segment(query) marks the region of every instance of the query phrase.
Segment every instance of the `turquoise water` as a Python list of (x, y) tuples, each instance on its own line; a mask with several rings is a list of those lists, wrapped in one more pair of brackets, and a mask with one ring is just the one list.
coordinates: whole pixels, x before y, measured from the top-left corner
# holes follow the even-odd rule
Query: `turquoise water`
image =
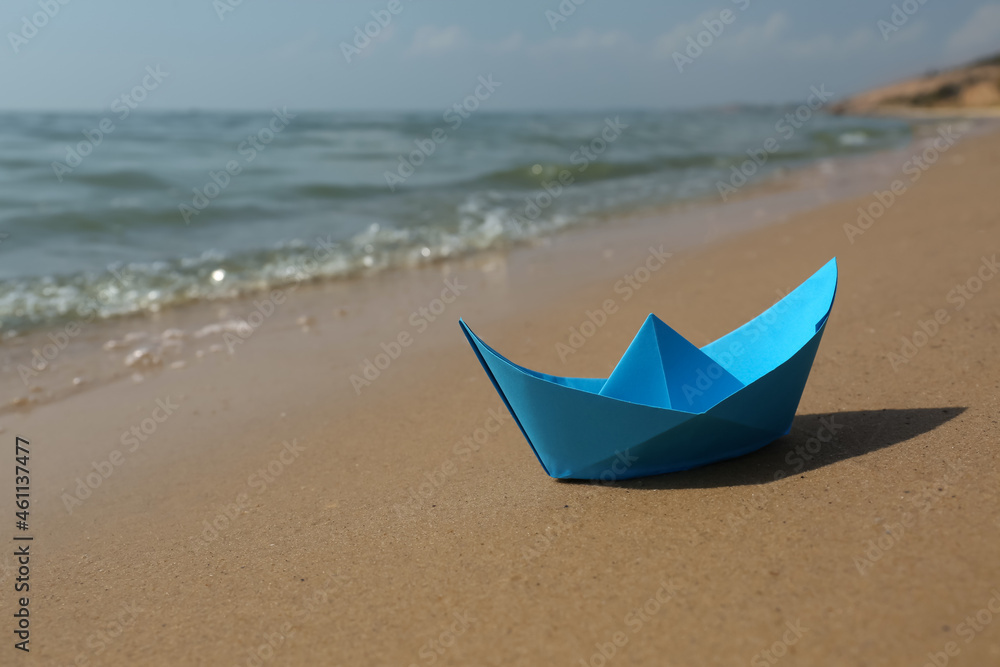
[(796, 128), (781, 120), (795, 108), (779, 106), (676, 112), (446, 114), (424, 113), (297, 113), (293, 110), (256, 113), (3, 113), (0, 118), (0, 324), (6, 332), (97, 312), (102, 317), (153, 310), (191, 300), (221, 298), (304, 279), (333, 279), (410, 266), (484, 249), (505, 247), (576, 225), (612, 220), (611, 214), (693, 198), (718, 197), (717, 183), (773, 137), (779, 147), (748, 181), (758, 183), (778, 168), (901, 145), (910, 139), (910, 126), (900, 121), (815, 115)]

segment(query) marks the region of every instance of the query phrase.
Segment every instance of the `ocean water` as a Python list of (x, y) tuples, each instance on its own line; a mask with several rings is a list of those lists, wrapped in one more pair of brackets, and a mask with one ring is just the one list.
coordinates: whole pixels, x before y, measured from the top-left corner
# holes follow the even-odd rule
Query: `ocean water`
[(336, 279), (411, 266), (486, 249), (503, 248), (578, 225), (613, 224), (614, 214), (696, 198), (718, 198), (717, 181), (731, 182), (732, 169), (768, 146), (772, 151), (748, 183), (760, 183), (777, 170), (826, 158), (895, 147), (910, 141), (911, 128), (902, 121), (815, 115), (798, 127), (782, 119), (796, 108), (778, 106), (675, 112), (547, 113), (309, 113), (278, 109), (261, 113), (182, 112), (140, 113), (120, 109), (99, 114), (0, 113), (0, 328), (6, 334), (76, 317), (113, 317), (201, 299), (216, 299), (302, 280)]

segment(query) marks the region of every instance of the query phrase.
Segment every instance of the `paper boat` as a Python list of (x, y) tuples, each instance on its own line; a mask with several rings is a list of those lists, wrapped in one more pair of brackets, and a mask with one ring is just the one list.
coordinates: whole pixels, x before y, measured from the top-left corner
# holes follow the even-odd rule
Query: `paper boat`
[(548, 475), (555, 478), (619, 480), (688, 469), (753, 452), (789, 432), (833, 303), (837, 284), (836, 258), (758, 317), (699, 350), (654, 315), (649, 315), (608, 379), (560, 377), (533, 371), (514, 364), (484, 343), (461, 319), (461, 326), (485, 370)]

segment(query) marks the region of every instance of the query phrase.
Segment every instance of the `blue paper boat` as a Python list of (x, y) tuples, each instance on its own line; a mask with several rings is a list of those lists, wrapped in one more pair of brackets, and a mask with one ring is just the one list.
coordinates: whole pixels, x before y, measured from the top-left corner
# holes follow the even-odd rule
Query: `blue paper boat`
[(619, 480), (689, 469), (752, 452), (789, 432), (833, 303), (837, 284), (836, 258), (758, 317), (699, 350), (651, 313), (608, 379), (558, 377), (517, 366), (484, 343), (461, 319), (461, 326), (485, 370), (548, 475), (555, 478)]

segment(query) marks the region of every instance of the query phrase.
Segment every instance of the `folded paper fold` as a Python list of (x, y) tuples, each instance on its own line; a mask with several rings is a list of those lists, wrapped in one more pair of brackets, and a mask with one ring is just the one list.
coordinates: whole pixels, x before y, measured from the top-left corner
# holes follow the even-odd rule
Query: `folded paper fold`
[(558, 478), (618, 480), (687, 469), (748, 453), (788, 433), (833, 304), (837, 282), (837, 267), (835, 258), (780, 301), (745, 325), (699, 349), (651, 313), (608, 378), (569, 378), (540, 373), (516, 365), (485, 344), (461, 319), (461, 326), (479, 360), (548, 475)]

